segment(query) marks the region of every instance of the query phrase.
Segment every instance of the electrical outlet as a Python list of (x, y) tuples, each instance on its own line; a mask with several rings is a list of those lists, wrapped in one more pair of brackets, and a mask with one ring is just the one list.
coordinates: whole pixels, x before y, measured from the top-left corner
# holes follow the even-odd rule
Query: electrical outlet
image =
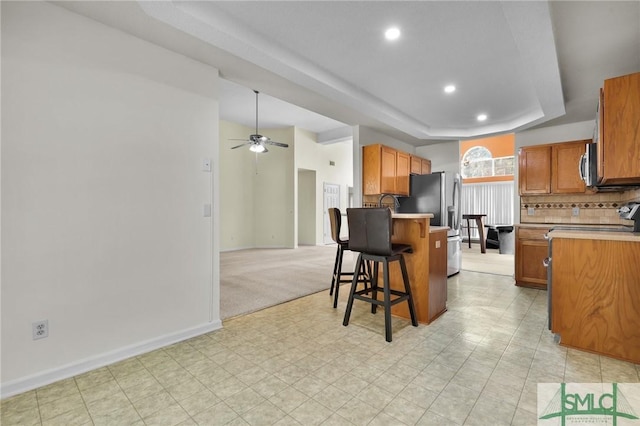
[(32, 323), (32, 332), (33, 340), (41, 339), (44, 338), (48, 337), (49, 331), (49, 329), (48, 320), (41, 320), (43, 321), (39, 321)]
[(572, 211), (572, 215), (575, 216), (579, 216), (580, 210), (580, 208), (578, 207), (573, 207)]
[(533, 207), (529, 207), (527, 210), (527, 214), (530, 216), (536, 215), (535, 214), (535, 209)]

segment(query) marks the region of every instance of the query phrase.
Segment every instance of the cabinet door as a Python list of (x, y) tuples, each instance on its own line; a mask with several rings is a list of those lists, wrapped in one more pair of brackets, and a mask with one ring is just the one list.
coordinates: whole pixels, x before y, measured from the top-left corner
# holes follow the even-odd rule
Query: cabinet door
[(393, 149), (382, 145), (381, 150), (381, 178), (380, 193), (387, 193), (396, 194), (396, 151)]
[(427, 159), (422, 159), (421, 162), (421, 174), (431, 174), (431, 161)]
[(638, 283), (638, 265), (640, 261), (640, 243), (629, 241), (574, 239), (567, 238), (553, 238), (553, 243), (551, 306), (552, 324), (552, 331), (560, 335), (562, 344), (571, 347), (579, 348), (636, 363), (640, 363), (640, 333), (638, 333), (638, 324), (640, 320), (640, 287)]
[(429, 278), (428, 282), (429, 290), (428, 294), (429, 300), (429, 321), (441, 314), (446, 310), (447, 293), (447, 282), (448, 260), (447, 256), (448, 252), (447, 241), (447, 230), (439, 231), (430, 232), (429, 237)]
[(584, 193), (586, 189), (585, 183), (581, 178), (579, 172), (579, 166), (580, 158), (585, 152), (586, 144), (591, 141), (586, 140), (568, 143), (556, 144), (552, 146), (551, 193)]
[(520, 149), (519, 158), (519, 195), (549, 194), (551, 189), (551, 146), (545, 145), (543, 146), (524, 147)]
[(409, 195), (409, 186), (410, 164), (410, 155), (399, 151), (396, 151), (396, 189), (395, 193), (401, 195)]
[(422, 168), (421, 163), (422, 165), (422, 159), (419, 157), (411, 156), (411, 164), (410, 173), (419, 175), (422, 174)]
[(518, 285), (545, 289), (547, 285), (547, 268), (543, 265), (543, 261), (548, 255), (548, 242), (545, 240), (537, 240), (517, 238), (515, 259), (516, 265), (516, 284)]
[(381, 145), (367, 145), (362, 148), (362, 173), (363, 195), (379, 195), (381, 192)]
[(604, 101), (601, 107), (603, 113), (602, 128), (602, 154), (598, 161), (601, 163), (602, 183), (613, 184), (629, 184), (640, 183), (640, 72), (626, 76), (605, 80), (604, 87)]

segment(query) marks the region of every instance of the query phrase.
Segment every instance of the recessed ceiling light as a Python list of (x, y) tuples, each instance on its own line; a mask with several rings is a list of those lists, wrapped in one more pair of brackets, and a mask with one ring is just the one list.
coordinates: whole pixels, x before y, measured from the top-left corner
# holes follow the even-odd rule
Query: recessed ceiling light
[(477, 120), (480, 121), (485, 121), (487, 119), (487, 115), (485, 114), (480, 114), (477, 116)]
[(448, 85), (444, 87), (445, 94), (446, 93), (451, 93), (455, 92), (456, 88), (454, 85)]
[(400, 34), (400, 30), (396, 27), (391, 27), (385, 31), (385, 38), (388, 40), (395, 40), (399, 38), (401, 33)]

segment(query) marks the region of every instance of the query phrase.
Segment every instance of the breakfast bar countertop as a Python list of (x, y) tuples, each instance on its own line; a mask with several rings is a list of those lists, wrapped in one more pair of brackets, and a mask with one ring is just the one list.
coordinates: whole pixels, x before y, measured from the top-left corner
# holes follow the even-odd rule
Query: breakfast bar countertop
[(434, 217), (434, 215), (430, 213), (396, 213), (392, 212), (392, 218), (395, 219), (430, 219)]
[(640, 242), (640, 233), (630, 232), (609, 232), (605, 231), (601, 232), (594, 232), (587, 229), (583, 231), (579, 230), (557, 230), (549, 232), (549, 238), (565, 238), (576, 239), (599, 240), (625, 241), (632, 242)]

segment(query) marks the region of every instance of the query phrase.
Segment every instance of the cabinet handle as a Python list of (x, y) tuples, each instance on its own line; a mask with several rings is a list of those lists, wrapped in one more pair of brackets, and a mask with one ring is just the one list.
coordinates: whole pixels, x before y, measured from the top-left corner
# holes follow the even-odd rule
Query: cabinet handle
[(548, 257), (544, 259), (543, 259), (542, 263), (545, 268), (549, 267), (550, 261), (551, 263), (551, 259), (552, 258)]

